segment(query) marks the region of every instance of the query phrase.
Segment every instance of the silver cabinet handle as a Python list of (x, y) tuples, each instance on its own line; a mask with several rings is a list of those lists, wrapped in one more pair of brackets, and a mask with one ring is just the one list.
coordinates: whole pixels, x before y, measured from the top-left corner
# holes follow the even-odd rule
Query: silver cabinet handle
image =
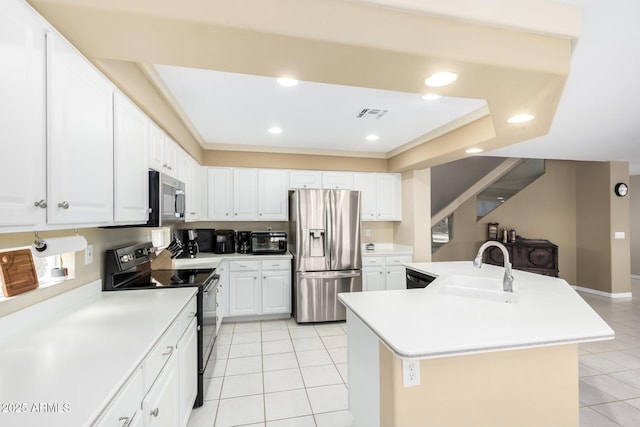
[(123, 422), (122, 427), (127, 427), (129, 426), (131, 422), (131, 418), (129, 417), (119, 417), (118, 422), (124, 421), (124, 424)]
[(158, 416), (159, 412), (159, 408), (155, 408), (154, 410), (150, 412), (150, 415), (156, 417)]
[(225, 213), (225, 216), (229, 216), (229, 213)]
[(167, 163), (163, 163), (163, 165), (161, 165), (165, 168), (169, 168), (168, 167)]
[(188, 317), (194, 317), (196, 316), (196, 312), (190, 312)]
[(236, 216), (239, 214), (235, 213), (233, 214)]
[(170, 170), (173, 170), (173, 167), (172, 166), (168, 166), (169, 171)]
[(35, 202), (34, 205), (35, 207), (39, 207), (44, 209), (45, 208), (47, 207), (47, 204), (45, 200), (43, 199), (40, 200)]
[(58, 207), (65, 209), (68, 209), (70, 205), (69, 204), (67, 201), (62, 201), (64, 202), (58, 203)]
[(197, 213), (195, 212), (190, 212), (190, 215), (194, 215)]
[(260, 213), (259, 216), (262, 216), (264, 214)]
[(384, 272), (379, 272), (380, 275), (384, 274), (382, 273)]
[(162, 353), (162, 356), (170, 356), (172, 353), (174, 349), (174, 347), (172, 346), (168, 346), (166, 347), (169, 351), (165, 353)]

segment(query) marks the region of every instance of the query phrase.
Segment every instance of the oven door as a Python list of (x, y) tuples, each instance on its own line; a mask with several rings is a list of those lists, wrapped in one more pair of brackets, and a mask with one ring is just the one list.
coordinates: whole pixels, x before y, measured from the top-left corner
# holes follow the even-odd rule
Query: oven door
[(206, 368), (207, 363), (212, 351), (217, 333), (219, 327), (217, 323), (217, 316), (216, 312), (217, 304), (216, 298), (219, 281), (219, 275), (214, 275), (212, 280), (207, 284), (202, 292), (203, 296), (202, 319), (202, 359), (202, 369), (203, 373)]

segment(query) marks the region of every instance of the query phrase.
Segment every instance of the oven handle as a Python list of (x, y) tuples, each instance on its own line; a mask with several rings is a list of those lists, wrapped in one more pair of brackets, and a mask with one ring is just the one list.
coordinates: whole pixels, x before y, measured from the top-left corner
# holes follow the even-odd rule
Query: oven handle
[(215, 287), (219, 282), (220, 276), (214, 273), (206, 285), (203, 292), (204, 294), (208, 294), (212, 287)]

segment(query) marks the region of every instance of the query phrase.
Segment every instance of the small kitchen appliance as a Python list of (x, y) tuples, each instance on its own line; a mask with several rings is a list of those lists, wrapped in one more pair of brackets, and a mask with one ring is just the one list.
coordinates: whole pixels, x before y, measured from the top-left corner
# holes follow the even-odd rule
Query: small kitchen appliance
[(164, 289), (188, 286), (198, 288), (197, 299), (197, 311), (195, 315), (197, 322), (197, 341), (198, 393), (196, 399), (195, 407), (202, 406), (204, 399), (204, 375), (208, 363), (215, 363), (215, 359), (209, 360), (219, 326), (216, 315), (216, 309), (219, 297), (219, 278), (214, 269), (152, 269), (151, 265), (156, 256), (156, 249), (151, 242), (147, 242), (106, 250), (105, 269), (105, 279), (103, 283), (103, 291), (119, 291), (149, 289)]
[(235, 230), (225, 230), (221, 229), (215, 231), (215, 244), (214, 253), (219, 254), (225, 254), (234, 253), (236, 249), (235, 238)]
[(215, 229), (196, 229), (197, 235), (196, 242), (198, 243), (198, 247), (200, 252), (214, 252), (215, 246)]
[(152, 226), (154, 227), (165, 226), (177, 223), (181, 223), (185, 221), (185, 184), (182, 182), (162, 173), (153, 170), (149, 170), (149, 212), (148, 221), (145, 226)]
[(237, 231), (236, 236), (238, 247), (237, 252), (242, 254), (246, 254), (251, 253), (251, 231)]
[(199, 245), (197, 241), (198, 232), (194, 229), (190, 229), (186, 231), (187, 237), (187, 251), (189, 258), (195, 258), (199, 252)]
[(287, 233), (282, 231), (255, 231), (250, 233), (251, 247), (251, 253), (259, 255), (278, 254), (282, 254), (286, 253), (288, 248)]

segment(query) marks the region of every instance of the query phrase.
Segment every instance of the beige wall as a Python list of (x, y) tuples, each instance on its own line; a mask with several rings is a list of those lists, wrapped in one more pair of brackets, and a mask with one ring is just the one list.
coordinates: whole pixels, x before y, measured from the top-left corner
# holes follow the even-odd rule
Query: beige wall
[(436, 426), (459, 427), (532, 426), (579, 426), (578, 351), (577, 344), (519, 350), (501, 351), (472, 355), (420, 360), (420, 386), (402, 387), (402, 361), (380, 343), (380, 418), (382, 427), (413, 427)]
[(630, 233), (629, 237), (630, 245), (630, 265), (632, 275), (640, 276), (640, 195), (640, 175), (630, 176), (629, 188), (630, 190), (629, 198), (630, 208)]
[[(622, 198), (615, 196), (613, 189), (616, 182), (629, 182), (628, 165), (622, 162), (577, 162), (577, 254), (577, 277), (579, 286), (611, 293), (630, 292), (630, 269), (629, 220), (629, 197)], [(624, 232), (627, 237), (621, 240), (613, 240), (615, 231)]]
[(498, 222), (500, 227), (515, 228), (518, 235), (526, 238), (550, 240), (559, 247), (559, 275), (572, 284), (576, 284), (576, 162), (547, 160), (545, 174), (501, 206), (479, 221), (476, 221), (476, 213), (475, 198), (470, 199), (454, 212), (453, 233), (453, 241), (442, 247), (433, 255), (433, 261), (472, 260), (481, 244), (487, 239), (487, 223)]

